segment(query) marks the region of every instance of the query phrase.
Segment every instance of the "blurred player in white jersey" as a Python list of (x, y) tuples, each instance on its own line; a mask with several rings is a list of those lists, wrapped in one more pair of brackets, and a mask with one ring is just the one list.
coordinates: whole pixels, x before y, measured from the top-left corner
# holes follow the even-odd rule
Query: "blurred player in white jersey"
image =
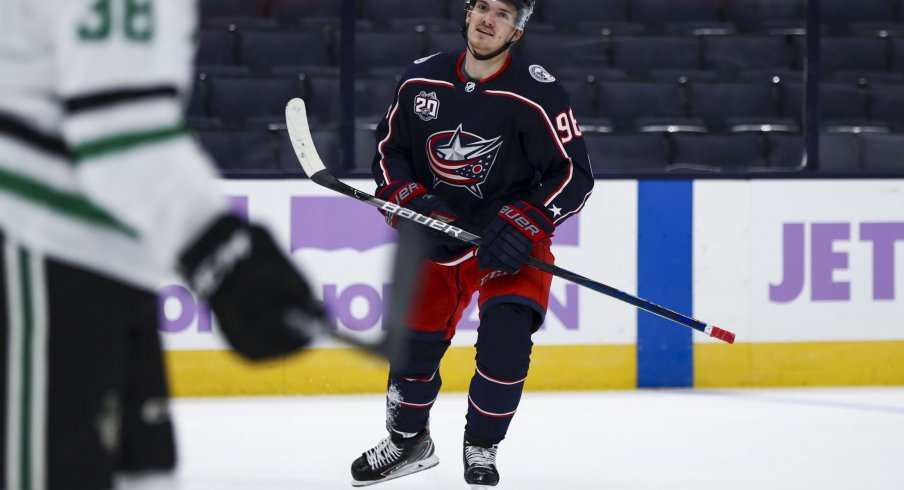
[(217, 184), (212, 166), (183, 123), (183, 103), (188, 97), (196, 30), (196, 2), (185, 0), (0, 0), (0, 281), (0, 405), (2, 428), (0, 487), (11, 489), (97, 489), (114, 487), (117, 473), (159, 470), (167, 474), (175, 464), (172, 429), (167, 413), (167, 392), (156, 325), (155, 286), (175, 271), (210, 304), (230, 345), (246, 358), (261, 359), (290, 353), (307, 345), (322, 310), (309, 288), (265, 230), (231, 216)]

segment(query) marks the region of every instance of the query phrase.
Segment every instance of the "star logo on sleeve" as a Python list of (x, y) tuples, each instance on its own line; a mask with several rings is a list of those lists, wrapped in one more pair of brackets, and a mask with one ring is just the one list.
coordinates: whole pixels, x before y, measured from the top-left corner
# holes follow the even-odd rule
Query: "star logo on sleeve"
[(547, 209), (552, 213), (554, 217), (557, 217), (561, 215), (561, 213), (562, 209), (553, 204), (548, 208)]

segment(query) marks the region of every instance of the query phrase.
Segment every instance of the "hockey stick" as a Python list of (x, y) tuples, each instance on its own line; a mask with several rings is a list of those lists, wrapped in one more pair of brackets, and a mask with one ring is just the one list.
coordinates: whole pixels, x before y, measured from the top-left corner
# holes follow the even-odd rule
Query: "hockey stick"
[[(473, 245), (479, 245), (480, 237), (474, 234), (445, 222), (425, 216), (358, 190), (338, 180), (327, 171), (315, 148), (310, 132), (303, 100), (296, 98), (289, 101), (286, 107), (286, 118), (289, 135), (296, 155), (303, 169), (310, 179), (320, 185), (378, 208), (385, 212), (401, 217)], [(698, 331), (716, 339), (732, 344), (736, 338), (734, 333), (700, 321), (612, 287), (595, 281), (533, 257), (529, 257), (526, 264), (534, 268), (620, 300), (648, 312)]]
[(298, 310), (289, 313), (285, 320), (310, 336), (326, 335), (346, 345), (391, 361), (401, 359), (405, 348), (399, 327), (404, 323), (411, 299), (419, 264), (425, 256), (423, 241), (418, 235), (420, 231), (414, 224), (409, 227), (400, 227), (398, 243), (391, 274), (392, 293), (389, 297), (389, 303), (386, 314), (385, 324), (388, 329), (379, 342), (373, 343), (365, 341), (334, 328), (322, 320), (314, 319)]

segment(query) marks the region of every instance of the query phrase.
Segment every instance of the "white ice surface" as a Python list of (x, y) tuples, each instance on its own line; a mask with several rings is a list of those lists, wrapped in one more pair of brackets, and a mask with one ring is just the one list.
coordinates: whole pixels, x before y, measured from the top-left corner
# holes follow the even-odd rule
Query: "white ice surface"
[[(904, 388), (855, 388), (849, 389), (612, 391), (585, 393), (526, 393), (497, 459), (501, 475), (500, 490), (691, 489), (904, 490)], [(179, 437), (180, 465), (176, 478), (180, 490), (323, 490), (350, 489), (349, 463), (384, 436), (382, 395), (203, 399), (176, 399), (173, 408)], [(431, 427), (441, 464), (433, 469), (367, 488), (378, 490), (467, 490), (462, 477), (461, 442), (466, 405), (464, 393), (442, 394), (433, 408)]]

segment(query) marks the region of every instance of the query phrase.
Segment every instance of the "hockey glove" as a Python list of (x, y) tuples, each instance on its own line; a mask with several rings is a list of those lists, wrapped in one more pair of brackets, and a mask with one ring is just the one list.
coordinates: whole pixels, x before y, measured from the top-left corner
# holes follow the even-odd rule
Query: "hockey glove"
[(534, 245), (538, 242), (551, 236), (554, 230), (554, 223), (536, 207), (525, 201), (521, 200), (503, 207), (485, 230), (477, 252), (478, 266), (482, 269), (498, 270), (512, 274), (518, 272), (529, 256)]
[(210, 305), (227, 340), (236, 351), (252, 360), (272, 357), (290, 353), (309, 344), (320, 327), (323, 311), (321, 303), (314, 298), (309, 286), (283, 253), (278, 250), (269, 233), (258, 226), (249, 226), (234, 216), (225, 216), (217, 221), (192, 245), (180, 257), (180, 271), (194, 291)]
[[(418, 213), (441, 221), (450, 222), (456, 220), (458, 216), (444, 203), (434, 195), (427, 193), (427, 189), (419, 183), (399, 180), (377, 189), (377, 197), (384, 200), (412, 210)], [(396, 228), (398, 217), (389, 213), (383, 213), (389, 225)]]

